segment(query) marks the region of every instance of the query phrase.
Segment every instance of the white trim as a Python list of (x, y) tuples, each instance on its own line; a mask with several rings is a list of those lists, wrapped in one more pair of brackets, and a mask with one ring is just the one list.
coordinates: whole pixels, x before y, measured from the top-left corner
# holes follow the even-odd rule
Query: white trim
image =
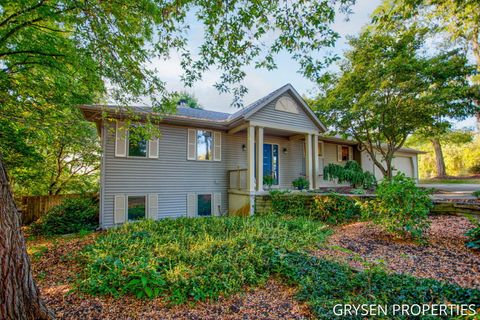
[(274, 129), (292, 132), (296, 133), (311, 134), (319, 134), (319, 132), (315, 130), (311, 130), (304, 128), (286, 125), (280, 124), (275, 124), (266, 122), (256, 121), (250, 121), (250, 126), (259, 126), (261, 127)]
[[(113, 221), (116, 225), (125, 223), (127, 221), (128, 213), (127, 214), (128, 208), (128, 202), (127, 197), (123, 194), (116, 194), (118, 195), (114, 195), (114, 212)], [(121, 211), (119, 210), (123, 210), (123, 214)]]
[(229, 130), (228, 129), (228, 134), (234, 134), (245, 129), (249, 126), (248, 123), (244, 123), (244, 124), (239, 125)]
[(222, 159), (222, 133), (218, 131), (214, 131), (213, 134), (213, 161), (221, 161)]
[[(128, 130), (124, 127), (124, 122), (118, 121), (116, 121), (115, 136), (115, 157), (126, 157), (128, 153), (128, 145), (127, 138)], [(123, 146), (123, 153), (121, 150), (122, 144)]]
[(147, 195), (147, 213), (146, 217), (150, 219), (157, 220), (158, 218), (158, 194), (154, 193), (150, 193), (148, 194)]
[(313, 159), (313, 172), (312, 176), (313, 182), (312, 180), (313, 185), (313, 189), (316, 189), (318, 186), (318, 181), (317, 183), (319, 168), (319, 159), (318, 154), (319, 146), (318, 135), (313, 135), (313, 153), (312, 151)]
[(258, 127), (256, 131), (256, 165), (256, 178), (257, 186), (256, 190), (259, 191), (263, 191), (263, 176), (264, 174), (263, 169), (263, 165), (264, 143), (264, 131), (263, 127)]
[(306, 147), (305, 165), (306, 173), (306, 178), (309, 182), (309, 190), (313, 189), (313, 185), (312, 164), (312, 137), (309, 133), (305, 135)]
[(159, 156), (159, 140), (160, 139), (156, 138), (152, 140), (148, 140), (148, 144), (147, 148), (148, 154), (148, 158), (152, 159), (154, 158), (158, 158)]
[(189, 217), (196, 217), (197, 213), (197, 209), (198, 205), (197, 201), (197, 197), (196, 193), (187, 193), (186, 210), (186, 216)]
[(255, 178), (254, 171), (255, 155), (254, 151), (255, 143), (255, 127), (251, 126), (250, 125), (247, 129), (247, 190), (251, 192), (255, 192)]

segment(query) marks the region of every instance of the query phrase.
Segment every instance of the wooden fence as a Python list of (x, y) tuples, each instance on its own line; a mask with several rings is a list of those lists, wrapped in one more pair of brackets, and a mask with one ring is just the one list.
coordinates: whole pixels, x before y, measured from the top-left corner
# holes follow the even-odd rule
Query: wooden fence
[(27, 225), (35, 221), (47, 212), (53, 207), (62, 203), (63, 200), (69, 198), (90, 197), (94, 197), (97, 195), (71, 194), (65, 195), (58, 195), (36, 196), (26, 196), (21, 198), (17, 203), (21, 212), (22, 220), (21, 220), (23, 225)]

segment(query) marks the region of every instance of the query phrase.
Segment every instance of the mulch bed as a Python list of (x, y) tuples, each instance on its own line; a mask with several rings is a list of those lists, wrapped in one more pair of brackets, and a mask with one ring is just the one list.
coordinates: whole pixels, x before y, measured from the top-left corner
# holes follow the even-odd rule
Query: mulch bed
[(428, 243), (422, 245), (407, 241), (394, 239), (381, 231), (378, 227), (366, 222), (360, 222), (338, 227), (328, 241), (326, 247), (313, 253), (317, 256), (325, 257), (344, 262), (357, 269), (363, 269), (369, 265), (376, 264), (383, 265), (392, 272), (410, 274), (417, 277), (430, 278), (453, 283), (467, 288), (480, 288), (480, 253), (467, 249), (464, 244), (466, 238), (463, 234), (473, 226), (466, 218), (459, 216), (442, 215), (431, 217), (431, 226), (427, 234)]
[(298, 302), (294, 298), (296, 289), (283, 285), (278, 279), (271, 279), (262, 288), (246, 289), (244, 293), (210, 302), (200, 302), (195, 304), (169, 307), (160, 299), (148, 300), (139, 300), (132, 297), (123, 297), (116, 299), (109, 297), (93, 297), (75, 292), (71, 292), (73, 280), (81, 269), (74, 255), (84, 246), (92, 242), (98, 234), (94, 234), (79, 239), (69, 237), (57, 238), (53, 241), (46, 239), (39, 239), (27, 242), (31, 252), (34, 275), (44, 300), (49, 308), (54, 311), (57, 319), (220, 319), (308, 319), (312, 317), (307, 306)]

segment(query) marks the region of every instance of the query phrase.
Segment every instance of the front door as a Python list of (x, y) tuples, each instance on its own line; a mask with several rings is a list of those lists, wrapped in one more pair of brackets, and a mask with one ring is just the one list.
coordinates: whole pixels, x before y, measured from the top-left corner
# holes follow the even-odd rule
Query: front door
[(273, 185), (278, 185), (279, 179), (279, 146), (276, 144), (264, 144), (263, 151), (263, 172), (264, 176), (271, 176), (273, 179)]

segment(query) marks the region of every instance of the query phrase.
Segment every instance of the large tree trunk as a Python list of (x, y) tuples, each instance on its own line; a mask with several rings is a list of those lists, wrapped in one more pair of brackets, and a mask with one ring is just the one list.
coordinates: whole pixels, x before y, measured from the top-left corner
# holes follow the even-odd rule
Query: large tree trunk
[(446, 170), (443, 153), (442, 148), (440, 142), (438, 138), (432, 138), (431, 141), (434, 149), (436, 162), (436, 177), (438, 177), (442, 178), (447, 176)]
[(20, 228), (20, 217), (10, 190), (6, 170), (4, 166), (0, 154), (0, 273), (1, 277), (0, 282), (0, 319), (13, 319), (17, 320), (26, 319), (49, 319), (53, 317), (41, 300), (39, 291), (33, 279), (29, 258), (27, 254), (25, 240), (22, 232)]

